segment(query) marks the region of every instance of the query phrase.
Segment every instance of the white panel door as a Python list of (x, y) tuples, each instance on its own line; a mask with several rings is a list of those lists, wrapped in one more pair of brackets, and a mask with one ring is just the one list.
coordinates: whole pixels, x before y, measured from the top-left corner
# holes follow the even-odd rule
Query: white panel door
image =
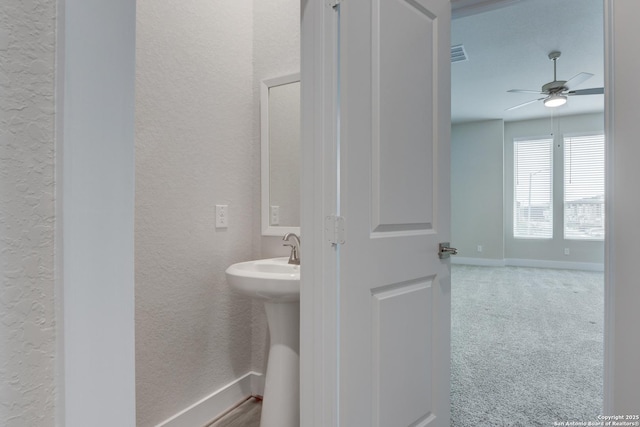
[(438, 243), (450, 241), (449, 149), (450, 125), (450, 5), (448, 0), (343, 0), (340, 5), (340, 111), (341, 124), (340, 135), (340, 215), (346, 219), (346, 241), (339, 249), (340, 340), (339, 351), (339, 401), (340, 425), (350, 427), (369, 426), (392, 427), (449, 425), (450, 307), (450, 263), (438, 257)]

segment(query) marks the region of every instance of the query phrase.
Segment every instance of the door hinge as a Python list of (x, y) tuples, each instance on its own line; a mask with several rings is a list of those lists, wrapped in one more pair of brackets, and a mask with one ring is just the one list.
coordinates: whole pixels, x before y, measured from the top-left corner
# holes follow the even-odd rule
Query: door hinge
[(343, 0), (329, 0), (327, 3), (328, 6), (335, 9), (335, 8), (343, 2)]
[(340, 244), (344, 244), (346, 240), (345, 231), (345, 221), (343, 217), (338, 216), (334, 215), (330, 215), (325, 218), (325, 233), (327, 237), (328, 242), (335, 245)]

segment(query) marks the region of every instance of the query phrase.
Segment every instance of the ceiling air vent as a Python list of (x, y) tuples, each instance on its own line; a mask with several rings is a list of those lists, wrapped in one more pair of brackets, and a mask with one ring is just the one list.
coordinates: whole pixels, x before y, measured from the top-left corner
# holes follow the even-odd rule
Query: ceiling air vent
[(463, 61), (467, 61), (468, 59), (466, 52), (463, 45), (461, 44), (459, 45), (451, 46), (451, 63), (459, 62)]

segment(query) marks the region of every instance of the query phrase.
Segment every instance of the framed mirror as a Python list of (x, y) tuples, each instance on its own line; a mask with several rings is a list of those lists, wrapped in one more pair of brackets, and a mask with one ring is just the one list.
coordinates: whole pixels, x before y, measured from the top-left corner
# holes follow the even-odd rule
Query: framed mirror
[(262, 191), (261, 206), (262, 236), (281, 236), (289, 232), (300, 233), (300, 74), (296, 73), (276, 78), (263, 80), (261, 86), (261, 187)]

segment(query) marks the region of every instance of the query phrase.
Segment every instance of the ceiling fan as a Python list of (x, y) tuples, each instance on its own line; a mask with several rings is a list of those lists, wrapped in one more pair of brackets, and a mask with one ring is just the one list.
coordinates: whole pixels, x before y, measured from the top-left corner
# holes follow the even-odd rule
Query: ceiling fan
[(542, 100), (546, 107), (556, 107), (566, 104), (568, 96), (604, 94), (604, 87), (575, 90), (573, 89), (593, 76), (593, 74), (583, 72), (578, 74), (567, 81), (561, 80), (557, 80), (556, 73), (556, 62), (562, 53), (558, 51), (553, 51), (547, 56), (553, 61), (554, 73), (554, 77), (553, 81), (545, 84), (540, 91), (532, 90), (524, 90), (514, 89), (507, 91), (513, 93), (532, 93), (546, 96), (540, 98), (525, 102), (509, 108), (505, 111), (510, 111)]

